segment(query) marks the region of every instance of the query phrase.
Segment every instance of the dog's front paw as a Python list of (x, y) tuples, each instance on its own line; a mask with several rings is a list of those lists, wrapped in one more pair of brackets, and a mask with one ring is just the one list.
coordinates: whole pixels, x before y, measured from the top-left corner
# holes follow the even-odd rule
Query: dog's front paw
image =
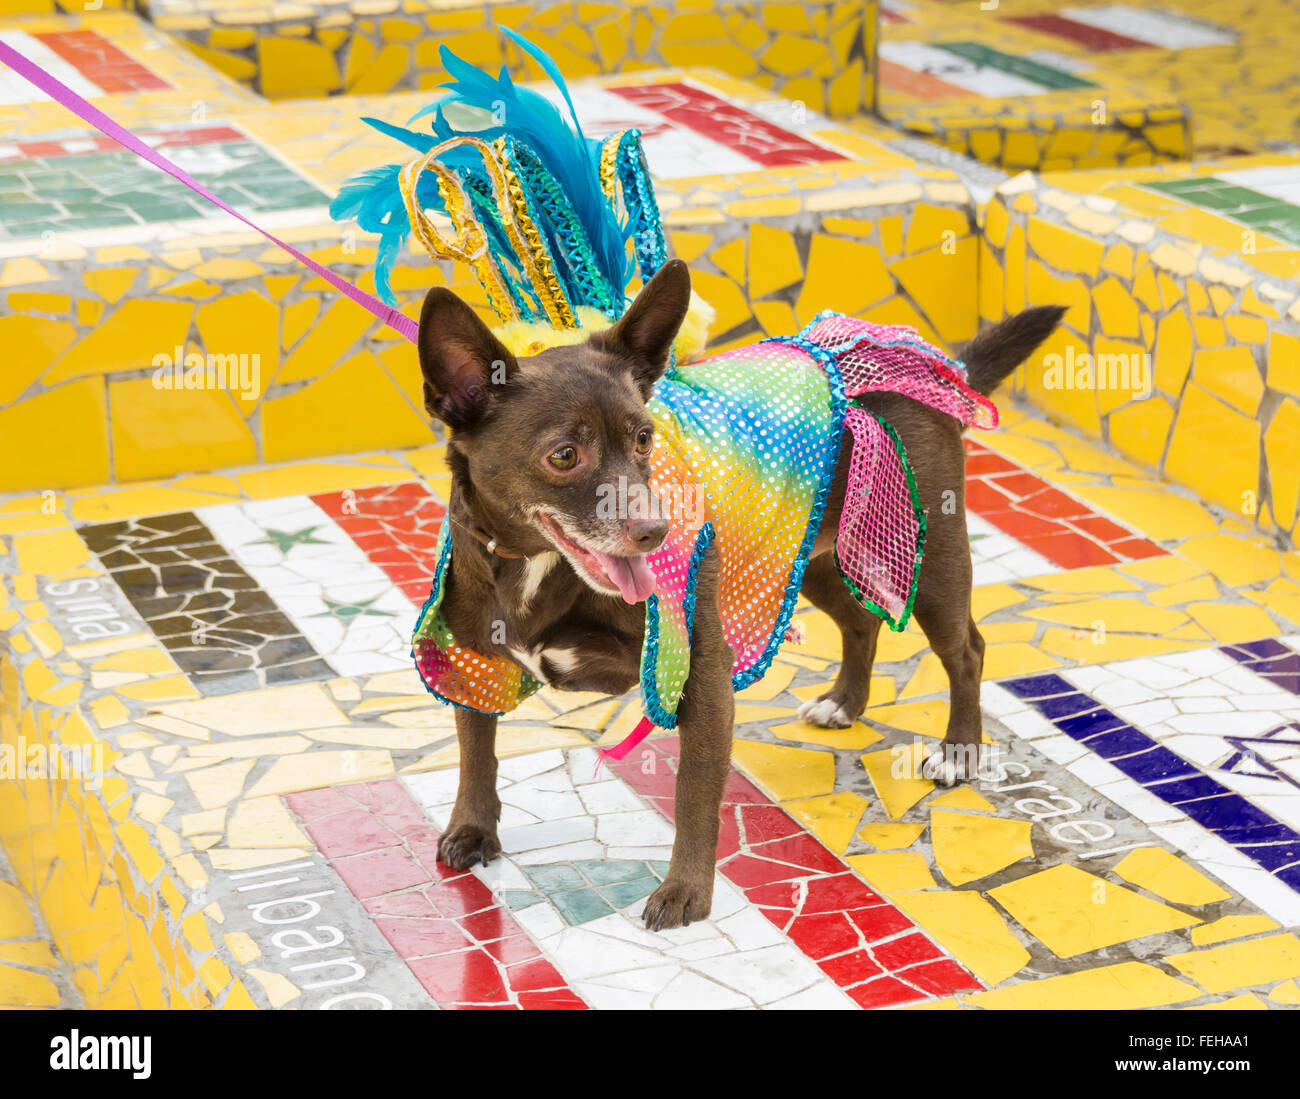
[(935, 781), (938, 786), (951, 787), (961, 782), (974, 780), (978, 776), (980, 759), (980, 744), (956, 744), (943, 741), (935, 751), (926, 758), (921, 768), (921, 777)]
[(815, 700), (806, 701), (798, 707), (797, 716), (805, 722), (824, 728), (847, 728), (854, 724), (855, 718), (849, 715), (845, 710), (833, 697), (824, 696)]
[(656, 932), (687, 926), (692, 922), (707, 918), (711, 909), (712, 895), (712, 880), (705, 884), (697, 884), (675, 881), (670, 878), (664, 881), (661, 885), (647, 900), (643, 916), (647, 929)]
[(494, 829), (490, 831), (474, 825), (467, 824), (451, 828), (440, 836), (437, 851), (438, 861), (453, 869), (466, 870), (481, 862), (485, 865), (501, 854), (501, 848)]

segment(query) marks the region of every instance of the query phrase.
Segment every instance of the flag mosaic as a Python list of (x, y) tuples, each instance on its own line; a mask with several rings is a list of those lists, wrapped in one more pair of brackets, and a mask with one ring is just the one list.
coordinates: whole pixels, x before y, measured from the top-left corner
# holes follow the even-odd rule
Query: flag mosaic
[[(6, 197), (0, 220), (0, 239), (18, 239), (200, 219), (231, 225), (232, 220), (190, 190), (94, 132), (77, 133), (40, 142), (17, 142), (8, 154), (0, 147), (0, 186)], [(219, 197), (244, 213), (262, 215), (327, 206), (325, 192), (230, 125), (207, 126), (159, 130), (144, 135), (151, 143)]]
[[(19, 30), (0, 31), (0, 40), (27, 56), (85, 97), (130, 91), (168, 89), (167, 82), (134, 60), (93, 30), (30, 32)], [(43, 97), (28, 82), (6, 68), (0, 75), (0, 105), (31, 102)]]

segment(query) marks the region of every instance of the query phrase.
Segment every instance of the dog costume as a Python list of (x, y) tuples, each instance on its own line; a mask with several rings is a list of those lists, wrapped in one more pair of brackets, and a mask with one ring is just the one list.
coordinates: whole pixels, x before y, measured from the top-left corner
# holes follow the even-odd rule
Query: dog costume
[[(671, 729), (689, 672), (696, 575), (706, 549), (715, 544), (720, 560), (719, 600), (725, 635), (735, 654), (733, 685), (737, 691), (763, 677), (787, 631), (847, 430), (852, 440), (848, 486), (835, 542), (835, 560), (841, 576), (862, 605), (901, 631), (909, 618), (924, 549), (925, 521), (906, 454), (894, 428), (854, 401), (868, 393), (895, 392), (919, 400), (973, 427), (996, 427), (996, 407), (965, 385), (965, 368), (905, 326), (883, 326), (825, 311), (794, 336), (777, 337), (694, 361), (707, 309), (695, 299), (670, 366), (646, 405), (656, 428), (650, 487), (665, 507), (670, 533), (646, 560), (657, 583), (648, 600), (640, 680), (649, 724)], [(590, 330), (610, 324), (624, 311), (631, 252), (645, 281), (667, 260), (666, 245), (638, 133), (631, 129), (597, 142), (586, 139), (571, 108), (569, 122), (542, 96), (464, 63), (443, 47), (443, 61), (454, 80), (450, 94), (416, 117), (434, 114), (430, 133), (370, 122), (421, 152), (417, 161), (367, 172), (347, 182), (330, 210), (382, 235), (376, 285), (391, 304), (386, 275), (409, 230), (435, 255), (472, 263), (504, 325), (497, 333), (516, 354), (583, 339)], [(426, 687), (443, 701), (493, 715), (507, 713), (544, 684), (508, 658), (478, 652), (458, 643), (439, 610), (454, 546), (450, 519), (444, 519), (437, 544), (435, 578), (414, 632), (413, 656)], [(445, 112), (504, 103), (506, 125), (470, 132), (452, 129)], [(552, 78), (567, 101), (563, 81), (544, 53), (512, 34)], [(450, 220), (457, 236), (446, 240), (426, 212), (430, 209)]]

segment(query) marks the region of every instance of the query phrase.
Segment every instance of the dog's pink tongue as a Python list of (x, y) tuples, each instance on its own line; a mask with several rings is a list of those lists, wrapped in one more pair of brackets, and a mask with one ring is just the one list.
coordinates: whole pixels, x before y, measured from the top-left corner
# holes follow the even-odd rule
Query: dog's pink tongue
[(656, 581), (645, 556), (618, 557), (598, 552), (596, 555), (610, 580), (617, 586), (626, 602), (632, 604), (644, 602), (654, 590)]

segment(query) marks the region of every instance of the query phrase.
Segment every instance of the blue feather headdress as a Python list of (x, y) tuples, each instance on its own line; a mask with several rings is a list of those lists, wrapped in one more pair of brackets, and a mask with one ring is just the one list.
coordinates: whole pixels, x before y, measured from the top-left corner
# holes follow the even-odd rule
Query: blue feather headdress
[[(568, 109), (568, 119), (543, 94), (516, 86), (504, 68), (495, 78), (441, 47), (441, 58), (450, 77), (447, 94), (415, 114), (407, 125), (430, 118), (428, 132), (365, 118), (368, 125), (416, 150), (416, 160), (363, 171), (345, 182), (329, 208), (334, 220), (351, 220), (380, 238), (376, 266), (376, 292), (387, 304), (396, 305), (390, 284), (391, 272), (407, 236), (414, 232), (435, 257), (470, 262), (503, 321), (547, 321), (559, 328), (576, 328), (578, 308), (591, 307), (613, 320), (625, 310), (627, 285), (637, 271), (647, 281), (666, 260), (666, 245), (638, 131), (625, 130), (600, 140), (584, 136), (565, 82), (548, 54), (504, 27), (504, 33), (538, 63), (559, 90)], [(453, 241), (442, 235), (429, 212), (449, 220), (458, 233)], [(484, 121), (482, 127), (457, 129), (446, 114), (469, 123)]]

